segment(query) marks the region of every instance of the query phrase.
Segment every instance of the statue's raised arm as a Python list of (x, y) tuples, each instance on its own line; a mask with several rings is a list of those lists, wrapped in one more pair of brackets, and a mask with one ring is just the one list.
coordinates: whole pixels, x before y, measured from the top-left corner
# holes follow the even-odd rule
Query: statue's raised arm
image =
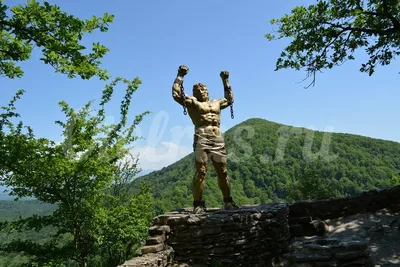
[(233, 104), (234, 100), (232, 89), (229, 82), (229, 72), (227, 71), (221, 71), (220, 76), (222, 80), (224, 88), (224, 98), (220, 99), (220, 108), (223, 109)]
[(189, 72), (189, 68), (185, 65), (181, 65), (180, 67), (179, 65), (177, 76), (175, 80), (174, 81), (172, 88), (172, 93), (173, 99), (184, 107), (191, 104), (193, 101), (193, 97), (186, 95), (183, 90), (183, 80), (185, 75)]

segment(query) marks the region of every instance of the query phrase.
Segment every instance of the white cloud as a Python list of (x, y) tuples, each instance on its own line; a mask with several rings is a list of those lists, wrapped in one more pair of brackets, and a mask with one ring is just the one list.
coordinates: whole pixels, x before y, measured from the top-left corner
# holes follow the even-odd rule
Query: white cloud
[(139, 167), (145, 170), (158, 170), (171, 164), (177, 161), (192, 152), (193, 148), (188, 146), (181, 146), (175, 143), (171, 142), (161, 142), (161, 146), (156, 147), (150, 146), (135, 147), (132, 151), (133, 155), (139, 154)]

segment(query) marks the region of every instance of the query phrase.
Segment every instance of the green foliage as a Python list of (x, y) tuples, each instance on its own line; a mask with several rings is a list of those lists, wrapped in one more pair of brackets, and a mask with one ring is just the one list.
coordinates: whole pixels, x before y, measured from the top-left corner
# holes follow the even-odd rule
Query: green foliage
[[(15, 214), (10, 212), (0, 213), (1, 224), (0, 241), (1, 249), (0, 266), (38, 266), (43, 267), (116, 266), (134, 254), (137, 247), (145, 238), (149, 224), (153, 216), (153, 200), (147, 186), (142, 185), (140, 190), (133, 195), (129, 185), (138, 173), (137, 161), (130, 153), (131, 145), (139, 138), (133, 135), (134, 129), (148, 112), (137, 115), (132, 123), (128, 123), (128, 112), (132, 96), (142, 82), (137, 77), (132, 81), (117, 77), (104, 88), (99, 110), (92, 110), (92, 101), (77, 112), (62, 100), (59, 104), (67, 120), (55, 122), (63, 128), (64, 139), (60, 144), (45, 138), (37, 138), (29, 126), (14, 122), (19, 116), (14, 105), (25, 91), (19, 90), (7, 106), (1, 107), (0, 114), (0, 183), (11, 188), (11, 194), (17, 199), (26, 197), (38, 199), (42, 206), (50, 209), (31, 211), (20, 210)], [(24, 76), (19, 63), (29, 59), (35, 47), (41, 49), (41, 61), (52, 66), (56, 72), (66, 74), (70, 79), (79, 76), (84, 80), (96, 76), (103, 80), (110, 78), (106, 71), (100, 68), (101, 60), (108, 51), (106, 47), (97, 42), (88, 48), (82, 45), (84, 36), (98, 30), (105, 33), (114, 16), (108, 14), (83, 20), (67, 14), (54, 4), (29, 0), (23, 5), (10, 7), (0, 0), (0, 75), (11, 79)], [(118, 124), (105, 125), (105, 105), (111, 100), (114, 89), (120, 82), (126, 84), (127, 88), (120, 107), (121, 119)], [(19, 207), (25, 207), (27, 202), (16, 202)]]
[(307, 77), (313, 77), (312, 86), (315, 82), (315, 73), (324, 69), (330, 69), (341, 64), (346, 61), (355, 59), (354, 52), (360, 48), (364, 48), (369, 57), (368, 61), (362, 64), (360, 71), (372, 75), (378, 65), (388, 65), (396, 56), (400, 55), (400, 3), (396, 0), (330, 0), (326, 1), (318, 0), (316, 4), (307, 6), (297, 6), (291, 12), (278, 19), (271, 19), (271, 25), (278, 25), (277, 35), (266, 33), (267, 40), (279, 39), (288, 37), (293, 39), (281, 54), (276, 63), (276, 70), (287, 68), (298, 70), (304, 68), (307, 72)]
[[(29, 217), (33, 215), (45, 216), (51, 214), (56, 208), (57, 206), (33, 200), (29, 200), (25, 201), (0, 201), (0, 222), (5, 221), (11, 221)], [(25, 231), (21, 233), (6, 234), (4, 231), (0, 231), (0, 244), (3, 244), (13, 239), (17, 239), (32, 240), (36, 242), (45, 242), (54, 231), (53, 229), (47, 229), (44, 231), (39, 232), (31, 231)], [(23, 264), (28, 264), (30, 258), (26, 255), (19, 253), (12, 253), (0, 252), (0, 267), (19, 267)]]
[(392, 178), (390, 182), (390, 186), (396, 186), (400, 185), (400, 176), (398, 175), (392, 175)]
[(19, 267), (29, 262), (29, 258), (25, 256), (18, 254), (14, 253), (12, 254), (6, 255), (0, 254), (0, 267)]
[(37, 214), (41, 216), (47, 215), (51, 213), (56, 209), (56, 205), (44, 203), (36, 200), (13, 201), (7, 200), (0, 200), (0, 222), (7, 221), (11, 221), (16, 220), (20, 218), (25, 218)]
[(325, 185), (325, 178), (318, 174), (316, 170), (315, 164), (311, 164), (306, 166), (302, 172), (298, 173), (294, 176), (294, 180), (288, 187), (288, 194), (286, 198), (288, 201), (293, 202), (301, 200), (321, 199), (326, 198), (330, 196), (329, 188)]
[[(124, 187), (131, 182), (137, 172), (137, 162), (130, 154), (131, 145), (139, 138), (133, 135), (134, 129), (148, 112), (137, 115), (132, 123), (128, 123), (128, 113), (133, 93), (137, 90), (141, 82), (137, 77), (131, 81), (121, 78), (117, 78), (104, 88), (99, 110), (92, 110), (92, 102), (88, 102), (82, 109), (76, 111), (64, 102), (60, 102), (61, 108), (66, 117), (66, 122), (59, 121), (55, 122), (62, 127), (64, 139), (59, 143), (43, 138), (37, 138), (29, 127), (25, 127), (22, 122), (15, 124), (14, 119), (19, 116), (15, 111), (15, 103), (23, 92), (19, 91), (6, 107), (4, 107), (0, 119), (0, 172), (1, 184), (10, 187), (11, 195), (18, 197), (33, 197), (39, 201), (56, 205), (54, 212), (43, 216), (37, 214), (11, 222), (4, 222), (1, 228), (13, 235), (31, 230), (38, 231), (51, 227), (55, 230), (45, 242), (38, 243), (28, 239), (17, 238), (2, 245), (2, 250), (8, 252), (22, 252), (30, 256), (30, 266), (60, 266), (69, 260), (85, 267), (90, 258), (100, 251), (105, 250), (114, 253), (113, 264), (103, 266), (115, 266), (132, 254), (136, 242), (142, 240), (152, 215), (152, 202), (149, 198), (148, 188), (144, 187), (134, 199)], [(120, 83), (124, 83), (127, 87), (120, 110), (121, 120), (116, 124), (105, 125), (105, 105), (111, 100), (115, 87)], [(129, 240), (130, 244), (126, 247), (122, 246)]]
[(43, 56), (41, 59), (44, 63), (51, 65), (56, 71), (67, 75), (71, 78), (77, 75), (84, 79), (88, 79), (96, 75), (103, 80), (108, 78), (107, 71), (100, 68), (100, 61), (108, 51), (109, 49), (99, 43), (94, 43), (90, 52), (86, 53), (85, 50), (89, 50), (81, 42), (85, 34), (93, 32), (98, 29), (102, 32), (107, 32), (109, 24), (113, 21), (113, 15), (105, 14), (101, 17), (93, 17), (86, 20), (82, 20), (66, 13), (57, 6), (44, 2), (40, 3), (34, 0), (30, 0), (26, 1), (25, 5), (20, 5), (9, 7), (0, 0), (0, 74), (10, 78), (22, 77), (24, 71), (16, 63), (28, 60), (35, 46), (40, 48)]
[[(400, 143), (347, 134), (335, 133), (327, 133), (283, 125), (260, 119), (250, 119), (235, 126), (224, 133), (228, 155), (228, 170), (231, 180), (232, 194), (235, 201), (241, 205), (266, 203), (280, 201), (291, 201), (298, 199), (318, 198), (327, 196), (332, 197), (342, 197), (356, 194), (366, 189), (370, 189), (390, 186), (398, 182), (398, 175), (400, 167)], [(174, 164), (136, 179), (134, 183), (145, 181), (152, 184), (157, 214), (179, 208), (192, 206), (192, 180), (194, 173), (194, 155), (192, 153)], [(206, 186), (204, 198), (208, 207), (223, 207), (222, 195), (218, 187), (216, 174), (211, 163), (206, 178)]]
[(131, 168), (126, 164), (126, 168), (122, 168), (124, 173), (120, 173), (119, 177), (125, 177), (112, 187), (108, 200), (96, 222), (99, 234), (98, 245), (96, 255), (102, 255), (92, 266), (100, 266), (108, 267), (120, 265), (126, 260), (132, 258), (143, 243), (147, 237), (148, 229), (153, 218), (154, 202), (151, 192), (151, 188), (145, 184), (140, 184), (140, 191), (136, 194), (132, 194), (131, 190), (132, 184), (132, 173), (124, 171)]

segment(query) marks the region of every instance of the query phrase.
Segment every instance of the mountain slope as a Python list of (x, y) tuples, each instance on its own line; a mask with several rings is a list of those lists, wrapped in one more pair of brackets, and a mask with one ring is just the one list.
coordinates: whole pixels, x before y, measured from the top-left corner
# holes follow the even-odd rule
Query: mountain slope
[[(224, 133), (228, 154), (228, 170), (231, 180), (232, 195), (237, 203), (242, 204), (265, 203), (286, 200), (288, 196), (288, 189), (296, 186), (300, 179), (304, 179), (302, 175), (307, 166), (312, 166), (324, 185), (328, 188), (330, 196), (342, 196), (351, 195), (366, 189), (389, 186), (397, 182), (400, 166), (400, 143), (349, 134), (335, 133), (327, 133), (283, 125), (262, 119), (255, 118), (243, 122), (233, 127)], [(157, 213), (192, 205), (192, 181), (194, 173), (194, 156), (192, 152), (191, 154), (169, 166), (136, 179), (134, 183), (148, 182), (154, 187), (154, 195), (157, 200)], [(222, 197), (217, 185), (216, 175), (213, 166), (209, 163), (204, 198), (208, 206), (221, 206)]]

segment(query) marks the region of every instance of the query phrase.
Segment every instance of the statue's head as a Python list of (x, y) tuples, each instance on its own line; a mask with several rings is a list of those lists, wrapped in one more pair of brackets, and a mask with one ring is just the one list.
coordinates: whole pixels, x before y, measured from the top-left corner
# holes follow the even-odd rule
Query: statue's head
[(206, 85), (205, 85), (201, 83), (198, 83), (193, 86), (193, 96), (197, 98), (197, 100), (201, 102), (205, 102), (209, 100), (208, 90), (207, 89)]

